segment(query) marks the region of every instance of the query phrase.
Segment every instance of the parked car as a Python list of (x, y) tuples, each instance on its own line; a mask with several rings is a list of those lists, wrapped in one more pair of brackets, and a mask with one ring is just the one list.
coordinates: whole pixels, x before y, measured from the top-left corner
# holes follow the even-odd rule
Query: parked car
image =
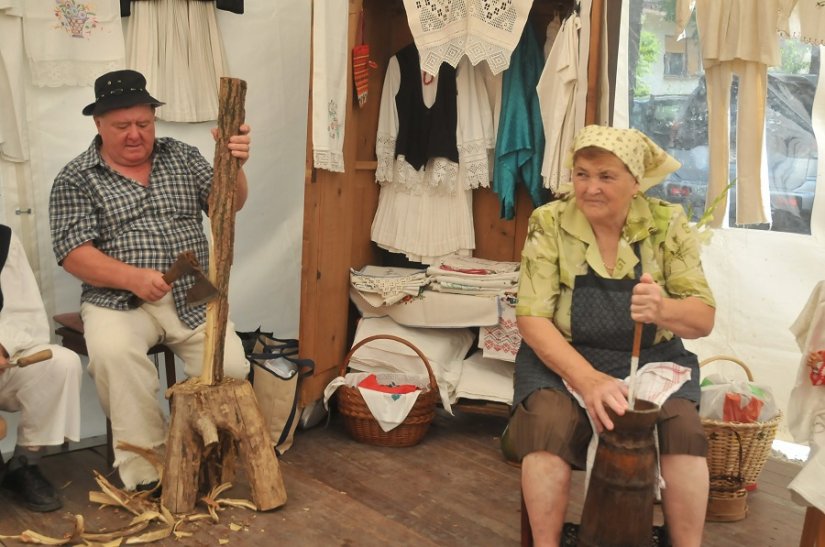
[[(772, 225), (757, 226), (766, 229), (798, 233), (810, 233), (811, 213), (815, 194), (818, 158), (818, 149), (811, 123), (811, 111), (817, 83), (817, 75), (793, 75), (769, 73), (766, 115), (766, 143), (770, 198), (773, 221)], [(662, 184), (650, 190), (650, 194), (685, 206), (697, 220), (705, 208), (708, 173), (707, 107), (705, 82), (703, 77), (691, 94), (682, 96), (682, 107), (671, 121), (663, 115), (670, 110), (655, 97), (635, 103), (630, 123), (643, 131), (682, 163), (682, 168), (671, 176)], [(731, 181), (736, 179), (736, 162), (735, 133), (737, 110), (737, 85), (735, 80), (731, 90), (731, 147), (729, 176)], [(730, 193), (730, 224), (735, 226), (735, 192)], [(669, 96), (668, 104), (681, 102)]]

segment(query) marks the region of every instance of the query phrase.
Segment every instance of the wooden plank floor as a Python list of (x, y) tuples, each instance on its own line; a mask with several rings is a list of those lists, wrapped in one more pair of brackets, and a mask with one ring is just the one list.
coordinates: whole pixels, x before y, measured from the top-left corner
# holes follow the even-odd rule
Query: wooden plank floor
[[(264, 514), (240, 509), (228, 509), (221, 514), (219, 523), (200, 521), (182, 527), (195, 535), (181, 540), (166, 539), (160, 545), (264, 545), (331, 545), (498, 546), (519, 544), (520, 528), (519, 470), (503, 461), (497, 443), (506, 421), (501, 417), (459, 413), (454, 417), (439, 414), (421, 445), (408, 448), (380, 448), (356, 443), (347, 437), (337, 416), (328, 425), (297, 433), (295, 444), (280, 461), (289, 500), (284, 507)], [(102, 450), (93, 448), (47, 457), (41, 467), (61, 487), (65, 505), (62, 511), (45, 515), (28, 512), (0, 497), (0, 535), (13, 535), (29, 529), (59, 537), (72, 526), (69, 513), (83, 513), (89, 530), (109, 530), (123, 527), (132, 517), (125, 512), (88, 503), (88, 491), (95, 488), (92, 469), (107, 472)], [(770, 459), (759, 481), (759, 488), (749, 496), (750, 517), (737, 523), (707, 523), (703, 546), (791, 547), (798, 544), (805, 510), (791, 502), (786, 487), (798, 469), (795, 465)], [(581, 485), (584, 473), (575, 473), (568, 521), (578, 522), (583, 500)], [(227, 497), (250, 497), (241, 477)], [(8, 540), (2, 545), (20, 545)]]

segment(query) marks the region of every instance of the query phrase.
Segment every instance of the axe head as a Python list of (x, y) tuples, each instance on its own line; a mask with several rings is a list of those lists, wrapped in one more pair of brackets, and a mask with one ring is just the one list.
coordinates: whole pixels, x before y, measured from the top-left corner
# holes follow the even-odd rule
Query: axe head
[(192, 272), (195, 276), (196, 280), (195, 284), (191, 287), (187, 293), (187, 303), (193, 306), (203, 304), (220, 296), (220, 292), (199, 269), (197, 273)]
[(194, 306), (207, 302), (219, 296), (220, 292), (202, 271), (195, 255), (193, 251), (184, 251), (178, 257), (163, 277), (167, 284), (172, 284), (185, 274), (192, 274), (195, 278), (195, 283), (187, 293), (187, 303)]

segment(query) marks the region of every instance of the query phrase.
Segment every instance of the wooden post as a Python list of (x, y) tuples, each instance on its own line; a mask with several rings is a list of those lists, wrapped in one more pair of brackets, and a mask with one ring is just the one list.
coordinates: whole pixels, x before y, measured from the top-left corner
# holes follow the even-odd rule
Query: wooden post
[(233, 259), (235, 212), (235, 187), (240, 167), (240, 160), (232, 156), (227, 146), (229, 137), (237, 133), (245, 117), (244, 105), (246, 90), (246, 81), (230, 78), (221, 78), (220, 84), (218, 130), (214, 166), (214, 177), (208, 202), (212, 239), (212, 250), (209, 262), (209, 279), (219, 291), (219, 296), (207, 304), (205, 347), (201, 380), (204, 384), (213, 385), (223, 380), (223, 353), (229, 305), (227, 296), (230, 270)]
[(172, 412), (166, 447), (166, 458), (163, 479), (162, 504), (174, 513), (191, 512), (198, 498), (219, 483), (228, 481), (233, 474), (236, 456), (243, 464), (255, 505), (262, 511), (276, 508), (286, 503), (286, 494), (272, 440), (260, 411), (251, 385), (247, 381), (223, 377), (224, 346), (228, 316), (228, 283), (233, 254), (235, 201), (235, 186), (240, 166), (239, 161), (231, 156), (227, 144), (230, 136), (236, 134), (244, 119), (245, 81), (222, 77), (221, 84), (214, 178), (209, 199), (209, 213), (212, 229), (212, 249), (209, 266), (209, 276), (220, 296), (207, 304), (205, 345), (202, 376), (175, 385), (167, 391), (167, 397), (171, 398)]
[(590, 22), (590, 34), (588, 62), (588, 90), (586, 99), (585, 122), (586, 125), (597, 123), (598, 117), (598, 108), (600, 99), (601, 49), (602, 45), (601, 40), (603, 27), (604, 13), (604, 0), (593, 0), (591, 5)]

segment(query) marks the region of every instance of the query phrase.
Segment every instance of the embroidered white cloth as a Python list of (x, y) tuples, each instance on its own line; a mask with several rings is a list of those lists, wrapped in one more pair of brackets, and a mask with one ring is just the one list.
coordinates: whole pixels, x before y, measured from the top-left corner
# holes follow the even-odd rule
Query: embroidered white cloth
[(517, 45), (534, 0), (404, 0), (408, 23), (417, 47), (421, 54), (421, 68), (430, 74), (436, 74), (442, 61), (456, 67), (465, 53), (474, 66), (485, 59), (495, 75), (508, 68), (512, 51)]
[(478, 346), (482, 350), (484, 358), (496, 359), (513, 363), (522, 341), (521, 335), (516, 322), (515, 307), (502, 299), (500, 303), (500, 317), (497, 325), (480, 328)]
[(329, 408), (328, 401), (337, 389), (342, 386), (357, 387), (370, 411), (384, 432), (390, 431), (403, 423), (421, 393), (430, 389), (428, 376), (391, 373), (375, 373), (377, 382), (384, 385), (393, 385), (409, 384), (417, 386), (419, 390), (403, 394), (392, 394), (358, 387), (361, 382), (373, 373), (369, 372), (349, 373), (343, 377), (338, 376), (327, 385), (324, 391), (324, 407)]
[(368, 265), (359, 270), (350, 269), (350, 284), (369, 301), (375, 305), (382, 306), (395, 304), (408, 296), (418, 296), (422, 288), (428, 284), (429, 280), (425, 271), (411, 268), (384, 267)]
[(127, 66), (144, 74), (147, 80), (147, 88), (153, 95), (166, 104), (156, 110), (157, 117), (162, 120), (178, 122), (199, 122), (217, 119), (220, 78), (228, 74), (228, 70), (214, 2), (182, 2), (178, 0), (133, 1), (127, 27)]
[(789, 25), (789, 29), (783, 29), (783, 34), (791, 36), (795, 39), (808, 43), (820, 45), (825, 45), (825, 4), (817, 0), (792, 0), (795, 4), (791, 13)]
[(503, 274), (517, 272), (520, 267), (520, 263), (512, 261), (498, 261), (476, 257), (468, 257), (452, 255), (442, 257), (434, 266), (446, 270), (470, 274), (475, 274), (482, 273), (487, 275), (492, 274)]
[(26, 0), (23, 4), (24, 43), (33, 85), (40, 87), (81, 86), (92, 85), (97, 77), (106, 72), (123, 68), (125, 61), (124, 41), (118, 0), (102, 0), (92, 3), (85, 3), (81, 0)]
[(825, 491), (821, 486), (825, 481), (825, 386), (814, 386), (809, 379), (810, 369), (807, 365), (807, 357), (811, 352), (825, 350), (825, 281), (820, 281), (815, 287), (801, 312), (790, 328), (802, 353), (795, 384), (789, 400), (787, 423), (795, 441), (810, 444), (811, 450), (808, 459), (801, 470), (788, 487), (795, 496), (795, 501), (805, 505), (812, 505), (825, 512)]
[(426, 289), (421, 292), (420, 296), (404, 300), (392, 305), (382, 305), (378, 296), (360, 292), (351, 287), (350, 292), (350, 299), (356, 306), (362, 317), (389, 317), (400, 325), (408, 327), (443, 328), (476, 327), (486, 325), (496, 325), (499, 319), (498, 305), (499, 295), (463, 295), (439, 292)]
[(317, 168), (335, 172), (344, 172), (343, 146), (347, 103), (347, 71), (349, 50), (348, 43), (348, 0), (313, 0), (313, 21), (312, 112), (313, 164)]

